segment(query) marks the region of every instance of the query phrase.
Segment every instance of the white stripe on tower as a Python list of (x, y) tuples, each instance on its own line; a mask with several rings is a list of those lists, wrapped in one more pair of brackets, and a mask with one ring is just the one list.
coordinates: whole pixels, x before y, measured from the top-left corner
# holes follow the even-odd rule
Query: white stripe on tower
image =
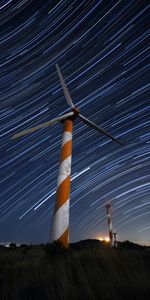
[[(53, 225), (55, 228), (55, 235), (54, 233), (53, 231), (52, 237), (52, 240), (58, 240), (60, 236), (61, 237), (68, 227), (69, 223), (69, 216), (68, 212), (69, 208), (69, 199), (64, 203), (65, 204), (61, 206), (60, 209), (57, 210), (55, 214)], [(54, 237), (53, 235), (54, 234)]]
[(70, 175), (71, 171), (71, 159), (72, 157), (70, 156), (68, 157), (60, 164), (59, 169), (57, 184), (57, 189), (58, 189), (60, 185), (66, 178), (66, 177)]

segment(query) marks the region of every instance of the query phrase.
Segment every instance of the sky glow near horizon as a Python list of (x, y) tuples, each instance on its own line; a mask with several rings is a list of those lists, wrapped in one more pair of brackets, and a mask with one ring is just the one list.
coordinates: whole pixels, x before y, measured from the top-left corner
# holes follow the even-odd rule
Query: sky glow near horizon
[(148, 128), (149, 122), (149, 108), (148, 104), (149, 86), (148, 73), (149, 63), (148, 56), (149, 52), (148, 41), (149, 36), (148, 21), (148, 11), (149, 5), (147, 1), (134, 0), (128, 1), (123, 0), (81, 1), (77, 0), (57, 1), (17, 1), (4, 1), (0, 5), (0, 36), (1, 50), (0, 55), (1, 77), (0, 81), (1, 95), (0, 109), (1, 113), (0, 178), (0, 241), (49, 242), (50, 231), (55, 199), (60, 147), (62, 134), (62, 124), (56, 124), (15, 140), (10, 139), (13, 134), (25, 129), (47, 121), (69, 111), (60, 84), (55, 64), (58, 63), (71, 95), (74, 104), (80, 108), (82, 114), (124, 142), (126, 146), (122, 147), (87, 126), (78, 119), (74, 121), (73, 142), (73, 150), (70, 203), (70, 241), (103, 236), (108, 236), (107, 222), (105, 204), (111, 201), (113, 208), (113, 226), (120, 240), (129, 240), (141, 243), (150, 244), (150, 217), (149, 134)]

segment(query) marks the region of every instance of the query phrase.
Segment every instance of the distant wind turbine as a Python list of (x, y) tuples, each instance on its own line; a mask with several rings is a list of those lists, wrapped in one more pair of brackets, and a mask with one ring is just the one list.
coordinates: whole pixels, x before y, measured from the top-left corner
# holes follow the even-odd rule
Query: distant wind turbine
[(114, 247), (117, 248), (117, 232), (113, 232), (114, 240)]
[(69, 213), (70, 191), (70, 180), (71, 170), (72, 148), (72, 137), (73, 125), (74, 121), (77, 117), (81, 119), (86, 125), (98, 131), (99, 132), (104, 134), (111, 139), (123, 146), (123, 143), (113, 136), (101, 128), (85, 117), (81, 114), (79, 108), (75, 107), (72, 100), (58, 65), (56, 65), (57, 70), (62, 88), (67, 102), (71, 109), (72, 110), (68, 113), (53, 119), (44, 123), (28, 129), (22, 131), (13, 135), (12, 138), (13, 139), (26, 135), (26, 134), (34, 132), (39, 129), (44, 128), (58, 122), (63, 121), (64, 125), (61, 148), (59, 169), (58, 176), (56, 198), (55, 206), (52, 225), (51, 236), (51, 241), (58, 241), (62, 243), (64, 247), (68, 247), (69, 237)]
[(113, 235), (112, 220), (112, 207), (111, 203), (109, 203), (105, 205), (107, 214), (107, 219), (109, 231), (110, 244), (112, 248), (113, 244), (114, 246), (113, 241)]

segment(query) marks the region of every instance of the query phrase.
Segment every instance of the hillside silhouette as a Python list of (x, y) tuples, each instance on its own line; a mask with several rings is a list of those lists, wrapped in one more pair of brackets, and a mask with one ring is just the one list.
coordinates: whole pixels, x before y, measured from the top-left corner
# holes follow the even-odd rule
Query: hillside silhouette
[(97, 240), (84, 240), (76, 243), (71, 243), (69, 249), (66, 249), (56, 242), (52, 244), (30, 245), (23, 245), (18, 248), (13, 247), (8, 248), (0, 247), (0, 299), (4, 300), (36, 300), (58, 300), (106, 300), (113, 299), (128, 300), (133, 299), (146, 300), (150, 299), (150, 286), (149, 282), (150, 274), (150, 247), (142, 246), (126, 241), (118, 244), (118, 248), (111, 249), (108, 244)]

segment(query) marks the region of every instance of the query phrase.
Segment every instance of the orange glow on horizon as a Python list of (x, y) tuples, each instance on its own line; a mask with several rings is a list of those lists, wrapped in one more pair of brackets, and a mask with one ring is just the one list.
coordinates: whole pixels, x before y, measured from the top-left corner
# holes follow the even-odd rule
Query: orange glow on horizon
[(99, 237), (97, 238), (101, 241), (110, 242), (110, 238), (108, 237)]

